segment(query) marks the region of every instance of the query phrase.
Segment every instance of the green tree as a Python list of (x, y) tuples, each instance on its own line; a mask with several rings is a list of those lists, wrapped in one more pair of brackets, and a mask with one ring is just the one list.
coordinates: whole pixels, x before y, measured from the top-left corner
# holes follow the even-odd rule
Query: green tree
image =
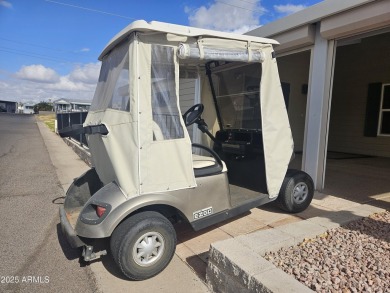
[(34, 106), (34, 110), (35, 112), (42, 111), (51, 111), (53, 110), (53, 106), (50, 104), (46, 102), (43, 102), (43, 101), (39, 103)]

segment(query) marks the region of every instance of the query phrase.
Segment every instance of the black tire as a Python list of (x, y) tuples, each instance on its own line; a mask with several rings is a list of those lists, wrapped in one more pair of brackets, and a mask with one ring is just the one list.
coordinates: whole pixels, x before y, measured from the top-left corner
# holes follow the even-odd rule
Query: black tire
[[(146, 211), (134, 215), (122, 222), (114, 231), (111, 237), (110, 246), (112, 255), (115, 261), (125, 276), (132, 280), (144, 280), (152, 277), (163, 271), (170, 262), (174, 254), (177, 240), (175, 231), (171, 223), (165, 217), (158, 213), (153, 211)], [(143, 250), (144, 254), (140, 254)], [(142, 256), (146, 254), (146, 258)]]
[(314, 192), (314, 185), (313, 181), (309, 175), (302, 171), (289, 169), (287, 173), (281, 187), (280, 192), (277, 199), (277, 203), (279, 204), (280, 208), (287, 212), (294, 213), (302, 212), (304, 210), (309, 206), (313, 198)]

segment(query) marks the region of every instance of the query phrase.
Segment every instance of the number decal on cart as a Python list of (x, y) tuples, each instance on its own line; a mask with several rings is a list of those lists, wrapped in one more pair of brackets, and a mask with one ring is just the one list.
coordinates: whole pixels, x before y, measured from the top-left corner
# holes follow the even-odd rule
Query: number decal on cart
[(209, 208), (205, 208), (201, 210), (194, 212), (193, 215), (194, 220), (195, 220), (211, 215), (213, 212), (213, 208), (211, 207), (207, 207)]

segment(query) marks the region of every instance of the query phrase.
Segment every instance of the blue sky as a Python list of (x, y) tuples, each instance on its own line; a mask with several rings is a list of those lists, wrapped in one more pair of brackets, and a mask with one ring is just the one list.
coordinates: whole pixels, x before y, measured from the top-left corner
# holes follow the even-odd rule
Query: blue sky
[(8, 100), (28, 102), (35, 102), (53, 100), (60, 98), (92, 99), (100, 67), (97, 59), (102, 49), (113, 36), (134, 20), (141, 19), (148, 21), (155, 20), (184, 25), (242, 33), (320, 2), (319, 0), (209, 0), (181, 1), (177, 0), (167, 1), (148, 0), (138, 1), (103, 0), (0, 0), (0, 100)]

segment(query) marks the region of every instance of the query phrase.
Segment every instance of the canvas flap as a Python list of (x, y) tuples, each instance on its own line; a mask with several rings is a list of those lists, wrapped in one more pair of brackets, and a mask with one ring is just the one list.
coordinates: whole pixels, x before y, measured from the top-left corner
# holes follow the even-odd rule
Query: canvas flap
[(140, 194), (163, 191), (183, 189), (197, 186), (196, 185), (192, 163), (192, 153), (191, 142), (180, 111), (179, 102), (179, 68), (176, 53), (177, 48), (173, 46), (152, 44), (143, 42), (141, 34), (138, 42), (139, 78), (138, 94), (140, 106), (139, 110), (140, 158)]
[(117, 182), (126, 195), (130, 197), (138, 194), (139, 178), (138, 173), (138, 133), (136, 109), (137, 105), (134, 100), (134, 76), (129, 69), (129, 65), (134, 68), (134, 49), (133, 38), (130, 42), (126, 41), (104, 58), (98, 84), (90, 111), (83, 126), (104, 124), (108, 130), (108, 135), (103, 135), (99, 134), (87, 135), (88, 143), (92, 157), (92, 162), (100, 178), (105, 185), (113, 181)]
[(263, 63), (262, 72), (262, 77), (260, 87), (260, 93), (262, 120), (262, 129), (264, 152), (267, 185), (268, 193), (271, 198), (277, 196), (285, 176), (294, 148), (292, 135), (279, 77), (276, 59), (272, 57), (272, 46), (264, 51), (267, 57)]

